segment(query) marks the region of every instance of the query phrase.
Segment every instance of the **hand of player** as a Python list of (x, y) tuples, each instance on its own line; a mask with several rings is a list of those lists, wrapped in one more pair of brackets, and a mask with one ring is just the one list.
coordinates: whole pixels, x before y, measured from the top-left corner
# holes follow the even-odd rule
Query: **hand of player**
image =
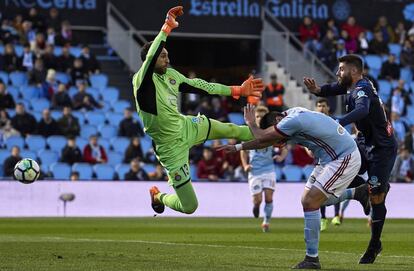
[(219, 146), (215, 149), (218, 151), (222, 151), (222, 150), (227, 153), (232, 153), (237, 152), (235, 145), (221, 145), (223, 146)]
[(251, 171), (252, 167), (249, 163), (248, 165), (247, 165), (243, 168), (245, 172), (247, 172)]
[(316, 94), (320, 93), (321, 92), (321, 88), (317, 85), (316, 81), (312, 78), (304, 77), (303, 80), (304, 83), (307, 88), (311, 93)]
[(253, 125), (255, 122), (255, 106), (250, 104), (247, 104), (244, 108), (244, 115), (245, 123), (249, 126)]
[(251, 76), (240, 86), (231, 86), (231, 94), (235, 99), (239, 99), (241, 95), (242, 96), (244, 97), (253, 96), (260, 98), (265, 88), (263, 81), (261, 78), (253, 78), (253, 76)]
[(170, 34), (171, 30), (178, 27), (180, 25), (179, 24), (175, 19), (180, 16), (184, 14), (182, 6), (177, 6), (175, 7), (170, 9), (167, 14), (166, 17), (165, 22), (162, 28), (162, 31), (168, 35)]

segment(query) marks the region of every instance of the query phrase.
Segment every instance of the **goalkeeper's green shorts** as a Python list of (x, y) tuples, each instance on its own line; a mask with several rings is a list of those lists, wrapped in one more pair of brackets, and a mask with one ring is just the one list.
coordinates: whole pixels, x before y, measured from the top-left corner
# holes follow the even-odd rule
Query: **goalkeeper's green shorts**
[(156, 155), (162, 166), (166, 169), (169, 179), (168, 183), (176, 189), (191, 181), (189, 162), (189, 151), (191, 147), (205, 142), (209, 135), (211, 127), (210, 120), (204, 115), (199, 115), (197, 116), (186, 116), (182, 131), (177, 131), (177, 133), (181, 133), (181, 136), (176, 139), (165, 144), (157, 144), (154, 148)]

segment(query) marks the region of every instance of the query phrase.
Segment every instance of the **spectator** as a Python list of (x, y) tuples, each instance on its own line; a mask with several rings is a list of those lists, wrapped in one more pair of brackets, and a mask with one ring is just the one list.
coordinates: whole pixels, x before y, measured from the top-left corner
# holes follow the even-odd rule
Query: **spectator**
[(142, 150), (140, 141), (139, 137), (135, 137), (137, 136), (131, 138), (131, 141), (125, 152), (124, 157), (124, 163), (128, 163), (134, 159), (138, 157), (141, 161), (144, 160), (144, 156)]
[(365, 32), (361, 32), (358, 37), (358, 53), (363, 55), (367, 55), (369, 51), (369, 43), (366, 37), (366, 33)]
[(0, 83), (0, 110), (3, 109), (10, 109), (15, 107), (15, 104), (13, 96), (7, 92), (5, 82), (4, 84), (1, 80)]
[(293, 164), (298, 166), (303, 167), (307, 165), (311, 165), (314, 164), (314, 158), (308, 150), (302, 146), (298, 145), (295, 145), (292, 150), (293, 162)]
[(56, 74), (55, 70), (51, 69), (50, 68), (47, 72), (46, 80), (42, 83), (43, 97), (47, 98), (50, 101), (54, 94), (55, 93), (58, 91), (58, 83), (56, 80)]
[(130, 163), (130, 170), (125, 175), (125, 180), (135, 181), (133, 180), (140, 181), (148, 180), (150, 179), (147, 173), (144, 169), (141, 168), (141, 165), (139, 159), (133, 159)]
[(317, 53), (319, 36), (320, 36), (318, 25), (314, 23), (310, 17), (309, 16), (305, 16), (302, 23), (299, 28), (299, 36), (306, 49), (312, 52)]
[(70, 176), (70, 180), (73, 181), (78, 181), (80, 176), (78, 171), (72, 171)]
[(13, 25), (9, 20), (5, 19), (1, 22), (0, 33), (0, 42), (2, 42), (4, 44), (10, 43), (13, 44), (18, 40), (17, 32)]
[(62, 20), (61, 20), (59, 12), (57, 8), (51, 8), (49, 11), (49, 12), (48, 16), (46, 20), (48, 27), (50, 27), (54, 29), (55, 31), (59, 31), (60, 29)]
[(412, 183), (414, 179), (414, 161), (413, 157), (410, 153), (407, 148), (402, 148), (396, 159), (393, 169), (391, 173), (391, 181), (393, 182)]
[(36, 84), (39, 88), (46, 79), (47, 71), (44, 66), (43, 61), (41, 58), (37, 58), (35, 61), (34, 69), (33, 70), (29, 72), (29, 84)]
[(36, 8), (31, 7), (29, 11), (29, 15), (27, 19), (29, 21), (32, 23), (33, 29), (39, 32), (39, 31), (41, 32), (45, 30), (45, 23), (44, 18), (40, 15), (38, 13), (36, 9)]
[(129, 107), (124, 110), (124, 119), (120, 122), (118, 134), (120, 136), (129, 137), (129, 138), (137, 136), (143, 137), (144, 135), (141, 125), (138, 121), (133, 118), (133, 115), (132, 108)]
[(382, 33), (383, 39), (385, 43), (394, 43), (396, 39), (395, 38), (395, 34), (393, 28), (389, 25), (386, 17), (384, 16), (380, 16), (382, 17), (379, 17), (377, 24), (374, 28), (375, 33), (376, 32), (378, 31)]
[(12, 24), (12, 25), (14, 29), (18, 33), (23, 31), (23, 16), (21, 14), (17, 14), (14, 18)]
[(395, 56), (394, 54), (390, 54), (387, 61), (383, 62), (382, 67), (381, 65), (381, 70), (379, 78), (384, 79), (386, 79), (390, 81), (394, 80), (398, 80), (400, 76), (400, 67), (395, 61)]
[(395, 108), (399, 110), (393, 110), (396, 112), (401, 116), (405, 116), (407, 113), (407, 106), (412, 104), (412, 102), (410, 96), (408, 92), (405, 88), (405, 81), (401, 79), (399, 81), (398, 79), (398, 84), (396, 87), (393, 92), (393, 97), (396, 96), (395, 100), (394, 102), (391, 98), (392, 105), (391, 103), (391, 111), (393, 111), (392, 107), (393, 107), (393, 102), (398, 106)]
[(80, 58), (76, 58), (73, 62), (73, 66), (71, 69), (71, 74), (72, 84), (77, 85), (78, 85), (79, 82), (83, 82), (86, 80), (88, 80), (88, 75), (85, 69), (82, 61)]
[(414, 50), (412, 49), (412, 45), (410, 41), (408, 40), (405, 41), (400, 54), (400, 62), (402, 67), (406, 68), (410, 68), (413, 73), (414, 73)]
[(365, 31), (364, 28), (357, 24), (356, 21), (355, 17), (351, 16), (349, 16), (346, 22), (342, 26), (342, 30), (345, 30), (348, 34), (350, 39), (355, 40), (357, 40), (361, 33)]
[(199, 105), (196, 109), (196, 112), (198, 112), (202, 115), (206, 115), (208, 118), (212, 113), (212, 108), (208, 97), (203, 97)]
[(59, 34), (56, 36), (55, 41), (56, 45), (61, 46), (63, 46), (69, 43), (69, 44), (71, 43), (73, 38), (72, 33), (71, 25), (70, 25), (69, 21), (66, 20), (61, 23), (61, 28)]
[(206, 179), (210, 181), (218, 181), (222, 176), (221, 170), (222, 166), (219, 162), (218, 160), (213, 157), (213, 151), (212, 149), (207, 147), (208, 148), (204, 148), (203, 153), (203, 157), (198, 163), (198, 167), (197, 174), (198, 178), (202, 179)]
[(401, 89), (397, 88), (393, 91), (393, 94), (391, 98), (391, 112), (394, 112), (401, 116), (403, 113), (405, 105), (404, 99), (401, 92)]
[(263, 99), (266, 105), (269, 109), (271, 111), (281, 111), (285, 108), (283, 97), (285, 90), (283, 84), (279, 83), (277, 79), (277, 75), (273, 73), (270, 77), (270, 82), (266, 87), (263, 93)]
[(31, 51), (29, 43), (25, 43), (23, 49), (23, 54), (21, 62), (22, 68), (25, 71), (29, 71), (33, 70), (34, 65), (36, 57), (34, 53)]
[[(224, 159), (222, 163), (222, 167), (221, 171), (223, 176), (223, 178), (234, 181), (239, 180), (243, 174), (243, 169), (242, 171), (240, 153), (238, 150), (238, 152), (230, 153), (226, 153)], [(235, 144), (237, 143), (235, 139), (229, 139), (227, 144)]]
[(86, 92), (86, 86), (85, 82), (78, 82), (77, 87), (78, 85), (78, 92), (73, 98), (73, 106), (75, 110), (85, 109), (86, 110), (93, 110), (96, 108), (100, 108), (103, 106), (97, 102), (93, 97), (93, 96)]
[(336, 51), (336, 42), (335, 38), (334, 33), (331, 29), (328, 29), (321, 43), (321, 46), (318, 55), (323, 62), (332, 70), (336, 67), (336, 63), (337, 61), (335, 53)]
[(339, 39), (337, 42), (336, 47), (337, 45), (336, 53), (336, 57), (337, 59), (347, 54), (347, 52), (345, 48), (345, 41), (343, 39)]
[(62, 49), (62, 53), (57, 59), (57, 67), (58, 71), (66, 73), (71, 74), (71, 68), (74, 62), (75, 58), (74, 56), (70, 54), (69, 47), (70, 46), (63, 46)]
[(37, 125), (37, 133), (45, 137), (47, 137), (53, 135), (59, 135), (60, 133), (59, 126), (58, 124), (51, 116), (49, 109), (44, 109), (42, 113), (42, 118)]
[(4, 141), (11, 136), (18, 136), (20, 135), (18, 131), (13, 128), (11, 124), (11, 121), (8, 114), (7, 115), (7, 111), (3, 110), (0, 109), (0, 146), (1, 146), (3, 141)]
[(373, 84), (374, 88), (378, 91), (380, 91), (379, 86), (377, 81), (373, 76), (369, 74), (370, 69), (368, 65), (368, 64), (365, 63), (364, 65), (363, 76), (369, 79)]
[(18, 57), (15, 52), (14, 46), (13, 45), (9, 43), (10, 44), (6, 44), (4, 48), (3, 64), (3, 68), (6, 72), (10, 73), (20, 69), (20, 61)]
[(96, 135), (91, 135), (89, 138), (89, 144), (86, 145), (83, 152), (83, 160), (88, 163), (92, 164), (103, 163), (107, 163), (108, 160), (105, 149), (100, 145), (98, 143), (98, 136)]
[(46, 41), (48, 45), (55, 45), (55, 41), (56, 35), (55, 29), (53, 27), (49, 27), (47, 28), (46, 37)]
[(412, 126), (411, 124), (410, 131), (407, 133), (406, 133), (404, 141), (404, 147), (412, 154), (414, 154), (414, 123)]
[(221, 101), (219, 97), (212, 97), (211, 101), (212, 107), (209, 118), (210, 118), (223, 122), (228, 122), (227, 113), (223, 107), (221, 105)]
[(8, 177), (12, 177), (14, 174), (14, 168), (17, 162), (19, 162), (22, 158), (20, 155), (20, 148), (17, 146), (13, 146), (11, 150), (11, 156), (5, 159), (3, 166), (4, 174), (4, 176)]
[(20, 33), (19, 31), (20, 43), (23, 44), (28, 43), (30, 44), (35, 41), (35, 36), (36, 36), (35, 32), (32, 28), (32, 24), (30, 21), (26, 20), (22, 22), (22, 29)]
[(369, 46), (369, 52), (370, 54), (387, 55), (389, 54), (389, 50), (387, 42), (384, 40), (383, 35), (381, 31), (378, 31), (374, 33), (374, 37), (373, 40), (370, 41)]
[(45, 69), (49, 70), (50, 69), (54, 69), (55, 71), (58, 67), (58, 58), (55, 56), (54, 51), (54, 46), (51, 44), (47, 44), (45, 50), (44, 55), (43, 53), (42, 58), (44, 65)]
[(154, 172), (148, 173), (149, 177), (152, 181), (168, 181), (168, 177), (163, 167), (159, 164), (157, 164)]
[(41, 55), (44, 53), (46, 46), (46, 40), (44, 34), (40, 32), (36, 33), (36, 34), (34, 43), (31, 44), (31, 48), (37, 55)]
[(71, 107), (67, 106), (66, 105), (63, 109), (63, 116), (58, 120), (59, 128), (59, 129), (64, 136), (69, 137), (75, 137), (79, 135), (80, 133), (80, 127), (78, 119), (71, 114)]
[(399, 144), (403, 142), (407, 130), (408, 130), (405, 123), (400, 119), (400, 115), (399, 114), (395, 112), (391, 112), (391, 119), (392, 125), (394, 129), (397, 140), (398, 140)]
[(75, 138), (73, 137), (69, 137), (67, 143), (67, 145), (62, 149), (61, 156), (61, 162), (67, 163), (71, 165), (78, 162), (82, 162), (82, 153), (80, 149), (76, 144)]
[(333, 18), (329, 18), (326, 22), (326, 24), (323, 30), (323, 35), (326, 36), (328, 31), (331, 31), (335, 40), (337, 38), (339, 37), (339, 31), (335, 21)]
[(403, 21), (399, 21), (397, 24), (397, 28), (396, 26), (395, 31), (396, 42), (397, 42), (402, 45), (403, 45), (405, 40), (406, 40), (407, 36), (407, 29), (406, 31), (404, 23)]
[(89, 74), (98, 73), (100, 72), (100, 67), (99, 63), (96, 58), (94, 54), (90, 53), (90, 51), (89, 47), (85, 45), (86, 46), (83, 46), (80, 58), (82, 60), (85, 69)]
[(21, 103), (17, 103), (16, 106), (16, 115), (11, 119), (11, 123), (14, 129), (15, 129), (20, 132), (23, 136), (26, 136), (32, 134), (36, 131), (36, 124), (37, 124), (36, 120), (33, 115), (29, 114), (30, 113), (25, 112), (25, 108), (23, 104)]
[(358, 44), (356, 39), (353, 39), (351, 38), (346, 30), (342, 30), (341, 33), (341, 37), (345, 42), (345, 48), (348, 54), (356, 53), (356, 52), (358, 48)]
[(55, 92), (52, 98), (52, 108), (55, 109), (61, 109), (66, 106), (68, 107), (72, 107), (72, 102), (70, 97), (67, 92), (66, 87), (64, 84), (60, 83), (58, 86), (58, 89), (56, 93)]

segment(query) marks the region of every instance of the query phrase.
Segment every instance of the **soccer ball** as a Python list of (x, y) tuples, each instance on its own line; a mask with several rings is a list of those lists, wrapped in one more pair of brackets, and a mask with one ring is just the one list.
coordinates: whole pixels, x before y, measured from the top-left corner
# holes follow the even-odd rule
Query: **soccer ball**
[(17, 180), (25, 184), (29, 184), (34, 182), (35, 181), (36, 181), (39, 176), (40, 172), (40, 168), (37, 162), (34, 160), (28, 158), (24, 158), (17, 163), (16, 164), (14, 168), (14, 175)]

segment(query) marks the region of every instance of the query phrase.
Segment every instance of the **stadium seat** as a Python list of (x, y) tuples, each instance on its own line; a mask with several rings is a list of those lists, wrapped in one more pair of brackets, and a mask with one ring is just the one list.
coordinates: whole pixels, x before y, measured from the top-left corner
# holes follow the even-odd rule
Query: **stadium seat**
[(79, 111), (72, 111), (72, 115), (77, 118), (80, 125), (82, 128), (82, 126), (85, 122), (85, 116), (83, 112)]
[(23, 99), (30, 101), (31, 99), (35, 98), (39, 98), (41, 95), (41, 89), (35, 86), (22, 86), (20, 89), (20, 93)]
[(23, 46), (19, 44), (15, 44), (14, 47), (15, 52), (18, 57), (22, 57), (24, 52)]
[(62, 180), (69, 180), (71, 172), (71, 166), (66, 163), (61, 163), (57, 162), (59, 163), (54, 163), (50, 165), (49, 169), (55, 179)]
[(103, 88), (107, 87), (108, 81), (108, 77), (104, 74), (94, 74), (90, 76), (89, 79), (91, 83), (92, 87), (99, 89), (105, 89)]
[(198, 168), (197, 165), (193, 164), (190, 164), (190, 176), (192, 181), (196, 181), (198, 180), (197, 171)]
[(379, 91), (379, 95), (381, 99), (382, 99), (384, 103), (386, 103), (391, 95), (392, 90), (392, 86), (390, 82), (386, 80), (378, 80)]
[(208, 140), (204, 142), (203, 146), (206, 147), (211, 147), (213, 142), (213, 140)]
[(20, 98), (20, 92), (18, 88), (14, 86), (7, 86), (7, 92), (12, 95), (14, 100), (16, 100)]
[(243, 125), (245, 124), (243, 114), (239, 113), (229, 113), (228, 115), (230, 122), (235, 124), (238, 125)]
[(55, 46), (54, 49), (54, 55), (56, 56), (60, 56), (62, 53), (62, 47), (60, 46)]
[(44, 173), (50, 172), (49, 171), (50, 165), (59, 161), (59, 155), (57, 152), (49, 150), (44, 149), (37, 152), (37, 155), (41, 163), (41, 168)]
[(294, 165), (287, 165), (282, 168), (282, 171), (285, 176), (286, 181), (291, 182), (300, 182), (302, 179), (302, 168)]
[(6, 111), (10, 118), (14, 117), (15, 115), (16, 114), (14, 109), (6, 109)]
[(108, 120), (109, 124), (114, 126), (118, 127), (120, 123), (123, 119), (124, 118), (123, 114), (118, 113), (108, 112), (106, 115), (106, 119)]
[(81, 134), (80, 132), (81, 137), (85, 138), (89, 138), (92, 135), (96, 135), (97, 133), (97, 128), (93, 125), (85, 125), (81, 126)]
[(130, 165), (128, 164), (118, 164), (115, 168), (119, 180), (125, 180), (125, 175), (130, 169)]
[(98, 126), (105, 123), (106, 119), (105, 115), (99, 112), (90, 111), (92, 112), (88, 112), (85, 114), (85, 118), (87, 121), (87, 123), (97, 126)]
[(113, 151), (108, 151), (107, 149), (108, 163), (109, 165), (115, 166), (122, 163), (123, 161), (123, 154)]
[(306, 165), (306, 166), (302, 168), (302, 172), (304, 177), (305, 177), (305, 180), (307, 180), (310, 176), (315, 166), (313, 165)]
[(111, 103), (117, 101), (119, 97), (119, 90), (113, 87), (107, 87), (101, 91), (101, 96), (103, 97), (103, 101), (105, 101)]
[(112, 108), (110, 103), (104, 101), (100, 101), (100, 103), (102, 106), (101, 108), (97, 108), (96, 107), (95, 112), (100, 112), (100, 113), (104, 114), (111, 111)]
[(399, 58), (401, 50), (401, 45), (397, 43), (391, 43), (389, 44), (388, 45), (388, 46), (390, 54), (394, 54), (399, 61)]
[(55, 120), (57, 120), (61, 118), (63, 114), (62, 111), (56, 110), (52, 110), (51, 113), (51, 117)]
[(131, 105), (130, 102), (129, 102), (125, 100), (119, 100), (112, 103), (112, 108), (114, 112), (119, 113), (123, 113), (124, 109), (125, 109), (132, 106)]
[(108, 151), (110, 150), (110, 143), (108, 139), (103, 138), (99, 138), (98, 140), (98, 144), (101, 145), (102, 145), (102, 148), (103, 146), (105, 150)]
[(24, 147), (24, 141), (23, 137), (19, 136), (11, 136), (5, 140), (6, 147), (9, 151), (13, 146), (17, 146), (22, 150)]
[(70, 82), (70, 78), (68, 74), (61, 72), (57, 72), (55, 77), (56, 81), (57, 81), (61, 83), (66, 85)]
[(92, 179), (93, 171), (92, 167), (90, 164), (86, 163), (74, 163), (72, 167), (72, 171), (76, 171), (79, 172), (79, 180), (90, 180)]
[(48, 145), (50, 150), (58, 152), (60, 154), (62, 150), (66, 145), (67, 144), (67, 140), (64, 136), (56, 135), (51, 135), (53, 136), (49, 136), (46, 140), (47, 144)]
[(96, 101), (99, 101), (100, 99), (100, 95), (99, 91), (95, 88), (91, 87), (87, 87), (86, 89), (86, 93), (90, 94)]
[[(0, 177), (4, 177), (3, 164), (0, 163)], [(0, 181), (4, 179), (2, 178), (0, 178)]]
[(71, 99), (73, 99), (74, 96), (79, 92), (77, 88), (75, 86), (71, 86), (68, 90), (68, 92), (67, 92)]
[(27, 77), (26, 73), (17, 71), (9, 74), (9, 78), (11, 82), (12, 85), (15, 86), (19, 87), (27, 85), (28, 81), (28, 77)]
[(111, 143), (113, 150), (120, 153), (124, 153), (129, 145), (130, 143), (130, 139), (126, 137), (116, 137), (112, 139), (111, 138)]
[(9, 77), (8, 73), (4, 71), (0, 71), (0, 80), (7, 86), (9, 82)]
[(30, 100), (31, 106), (34, 111), (41, 112), (45, 109), (50, 107), (50, 103), (47, 99), (43, 98), (38, 98), (40, 99), (32, 99)]
[(35, 160), (37, 160), (37, 156), (36, 152), (29, 150), (21, 150), (20, 152), (20, 156), (23, 158), (29, 158)]
[(370, 73), (373, 77), (377, 78), (380, 72), (380, 71), (382, 64), (382, 60), (380, 56), (374, 55), (369, 55), (365, 56), (365, 62), (367, 63), (370, 68)]
[(38, 123), (42, 118), (42, 113), (37, 111), (32, 111), (31, 113), (35, 118)]
[(83, 151), (86, 145), (89, 143), (87, 139), (81, 137), (77, 137), (76, 140), (76, 144), (80, 149), (82, 152), (83, 154)]
[(147, 174), (154, 172), (155, 172), (156, 167), (155, 166), (155, 165), (147, 163), (142, 166), (144, 167), (142, 167)]
[(0, 44), (0, 55), (4, 54), (4, 45), (2, 44)]
[(414, 126), (414, 106), (412, 105), (410, 106), (408, 106), (407, 109), (407, 115), (406, 113), (407, 118), (412, 126), (413, 124)]
[(29, 150), (34, 151), (38, 151), (44, 149), (46, 146), (46, 141), (44, 137), (39, 135), (30, 135), (26, 137), (26, 144)]
[(4, 164), (4, 162), (11, 154), (9, 150), (1, 149), (0, 150), (0, 164)]
[(285, 179), (283, 175), (283, 174), (282, 170), (280, 166), (275, 165), (276, 180), (279, 181), (283, 179)]
[(76, 58), (80, 57), (82, 52), (82, 48), (81, 47), (77, 47), (71, 46), (69, 49), (70, 54), (71, 54)]
[(100, 125), (98, 128), (98, 130), (101, 136), (102, 137), (106, 139), (110, 139), (116, 136), (117, 136), (117, 127), (110, 125), (103, 124), (105, 125)]
[(93, 167), (97, 180), (113, 180), (114, 178), (115, 171), (113, 167), (110, 165), (102, 164), (98, 164), (94, 166)]
[[(413, 81), (413, 76), (412, 72), (410, 68), (401, 68), (400, 71), (400, 79), (404, 80), (407, 84), (411, 84)], [(414, 89), (412, 89), (413, 90), (414, 92)]]
[(148, 136), (144, 136), (146, 137), (141, 138), (141, 147), (144, 155), (149, 151), (150, 151), (151, 148), (152, 150), (152, 139)]

